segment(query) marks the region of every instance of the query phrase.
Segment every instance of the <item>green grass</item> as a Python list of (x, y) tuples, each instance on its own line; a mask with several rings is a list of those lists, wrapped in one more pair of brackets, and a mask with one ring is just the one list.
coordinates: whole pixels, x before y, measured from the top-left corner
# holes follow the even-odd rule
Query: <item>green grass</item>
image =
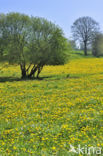
[(83, 51), (77, 50), (78, 51), (73, 50), (69, 51), (71, 50), (67, 51), (67, 55), (68, 53), (70, 57), (69, 56), (69, 60), (77, 59), (86, 58), (93, 58), (93, 54), (92, 56), (91, 51), (88, 51), (88, 54), (89, 55), (85, 56)]
[[(103, 148), (103, 58), (93, 58), (89, 56), (85, 58), (81, 53), (77, 52), (78, 54), (74, 52), (68, 64), (63, 66), (45, 66), (41, 74), (41, 80), (20, 80), (20, 70), (18, 66), (10, 66), (1, 70), (0, 75), (0, 152), (1, 156), (13, 156), (26, 156), (30, 155), (37, 156), (77, 156), (78, 154), (73, 153), (69, 152), (70, 148), (70, 144), (77, 148), (79, 144), (84, 148), (86, 144), (89, 148), (91, 146)], [(90, 155), (96, 156), (95, 153)]]

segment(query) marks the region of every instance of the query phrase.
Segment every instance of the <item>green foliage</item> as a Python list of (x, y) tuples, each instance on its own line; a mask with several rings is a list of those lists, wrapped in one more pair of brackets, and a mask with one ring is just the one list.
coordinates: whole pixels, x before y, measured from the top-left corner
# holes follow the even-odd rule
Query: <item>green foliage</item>
[[(64, 64), (66, 59), (65, 55), (66, 43), (67, 42), (64, 36), (62, 31), (59, 27), (43, 18), (35, 17), (30, 17), (26, 15), (17, 13), (10, 13), (6, 15), (1, 15), (0, 24), (0, 37), (2, 54), (2, 60), (8, 61), (9, 63), (14, 64), (19, 64), (21, 69), (22, 77), (32, 77), (37, 71), (37, 77), (38, 77), (44, 65), (55, 65)], [(3, 43), (4, 39), (5, 39), (5, 41), (6, 45)]]
[(68, 48), (72, 47), (70, 48), (73, 50), (77, 50), (77, 46), (75, 40), (68, 40)]
[(28, 48), (31, 54), (29, 60), (30, 58), (31, 63), (38, 64), (38, 63), (44, 66), (44, 65), (48, 64), (64, 64), (65, 61), (64, 56), (64, 52), (66, 45), (66, 40), (63, 36), (62, 30), (55, 25), (48, 21), (42, 18), (32, 18), (32, 30), (30, 43)]
[(92, 47), (92, 54), (95, 56), (103, 56), (103, 34), (97, 34), (93, 42)]
[(22, 63), (23, 60), (24, 62), (24, 53), (23, 49), (26, 45), (26, 39), (28, 35), (27, 33), (28, 31), (29, 20), (30, 21), (29, 17), (23, 14), (15, 13), (10, 13), (6, 15), (5, 15), (2, 21), (1, 22), (3, 26), (2, 31), (1, 39), (5, 39), (6, 45), (4, 47), (3, 55), (6, 61), (8, 61), (10, 63), (20, 63), (18, 64)]

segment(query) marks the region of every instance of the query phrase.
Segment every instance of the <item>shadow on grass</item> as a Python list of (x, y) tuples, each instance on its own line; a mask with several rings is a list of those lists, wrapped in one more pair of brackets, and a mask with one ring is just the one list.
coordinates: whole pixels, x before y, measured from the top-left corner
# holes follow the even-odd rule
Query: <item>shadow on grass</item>
[[(7, 82), (22, 81), (39, 80), (37, 81), (54, 81), (58, 80), (73, 79), (77, 79), (81, 78), (85, 77), (83, 78), (95, 75), (95, 73), (90, 73), (88, 74), (68, 74), (60, 75), (56, 75), (42, 76), (38, 78), (27, 78), (23, 79), (19, 77), (12, 77), (14, 76), (8, 77), (0, 77), (0, 83)], [(103, 73), (99, 73), (102, 74), (103, 74)]]
[(80, 76), (72, 76), (74, 75), (70, 76), (69, 74), (66, 75), (56, 75), (42, 76), (38, 78), (28, 78), (22, 79), (18, 77), (12, 77), (14, 76), (8, 77), (0, 77), (0, 83), (7, 82), (21, 81), (25, 81), (34, 80), (43, 81), (41, 80), (48, 81), (60, 80), (65, 79), (73, 79), (71, 78), (76, 79), (80, 78)]
[[(23, 79), (18, 77), (14, 77), (10, 76), (12, 77), (0, 77), (0, 82), (9, 82), (20, 81), (24, 81), (35, 80), (39, 80), (50, 79), (54, 76), (45, 76), (37, 78), (25, 78)], [(54, 77), (54, 79), (55, 79), (55, 78)]]
[(0, 82), (10, 82), (17, 81), (21, 81), (22, 79), (21, 78), (11, 77), (0, 77)]
[(19, 81), (23, 81), (36, 80), (52, 80), (61, 79), (61, 76), (60, 78), (58, 74), (58, 77), (54, 75), (55, 76), (44, 76), (37, 78), (22, 78), (24, 79), (17, 77), (0, 77), (0, 81), (1, 83), (4, 82), (10, 82)]

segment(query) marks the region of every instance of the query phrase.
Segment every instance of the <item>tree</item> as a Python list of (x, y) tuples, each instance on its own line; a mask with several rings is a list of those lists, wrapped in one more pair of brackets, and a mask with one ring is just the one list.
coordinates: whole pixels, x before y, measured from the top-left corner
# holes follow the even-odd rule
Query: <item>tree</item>
[(0, 60), (3, 55), (3, 51), (6, 46), (7, 43), (6, 40), (7, 42), (6, 38), (5, 34), (6, 34), (4, 30), (4, 23), (5, 15), (4, 14), (0, 14)]
[[(29, 73), (28, 77), (32, 77), (37, 71), (37, 79), (40, 73), (43, 68), (44, 65), (55, 65), (64, 64), (65, 62), (65, 56), (66, 40), (63, 36), (63, 32), (62, 31), (59, 27), (43, 18), (41, 18), (35, 17), (37, 18), (32, 17), (32, 22), (31, 33), (32, 31), (30, 38), (30, 44), (28, 44), (29, 53), (29, 61), (32, 67), (30, 74)], [(28, 68), (28, 72), (29, 70), (31, 68)]]
[(0, 39), (1, 41), (5, 41), (6, 45), (2, 48), (3, 53), (1, 59), (7, 61), (12, 64), (16, 64), (20, 65), (21, 72), (22, 78), (30, 77), (28, 78), (30, 78), (34, 76), (34, 75), (38, 78), (40, 73), (43, 68), (44, 65), (57, 64), (64, 64), (65, 62), (65, 56), (66, 40), (61, 29), (59, 27), (43, 18), (34, 17), (30, 17), (26, 15), (17, 13), (10, 13), (1, 17), (0, 22), (0, 33), (1, 31)]
[(77, 50), (77, 46), (75, 40), (68, 40), (68, 43), (72, 46), (70, 47), (74, 50)]
[(81, 43), (82, 41), (84, 48), (84, 54), (87, 55), (87, 48), (88, 44), (90, 44), (98, 31), (99, 31), (99, 24), (94, 20), (90, 17), (86, 16), (88, 17), (83, 17), (79, 18), (74, 22), (72, 27), (71, 27), (74, 39), (79, 41)]
[(95, 37), (92, 43), (92, 54), (95, 56), (103, 56), (103, 34), (102, 33), (98, 33)]
[(0, 21), (1, 24), (2, 22), (2, 39), (5, 39), (6, 45), (4, 48), (3, 56), (3, 60), (5, 60), (12, 64), (19, 64), (21, 69), (22, 75), (22, 77), (25, 77), (26, 75), (25, 71), (26, 61), (25, 63), (26, 59), (25, 53), (26, 55), (25, 49), (27, 46), (27, 41), (29, 29), (30, 23), (30, 18), (27, 16), (23, 14), (15, 13), (10, 13), (6, 15), (5, 15), (2, 21)]

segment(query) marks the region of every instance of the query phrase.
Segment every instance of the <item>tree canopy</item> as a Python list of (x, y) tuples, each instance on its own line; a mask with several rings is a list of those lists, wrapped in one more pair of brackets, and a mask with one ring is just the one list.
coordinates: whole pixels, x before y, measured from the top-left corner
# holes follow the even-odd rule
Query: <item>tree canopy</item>
[(92, 43), (92, 54), (95, 56), (103, 56), (103, 34), (102, 33), (98, 33), (95, 37)]
[(66, 59), (65, 55), (66, 43), (67, 43), (66, 39), (63, 34), (63, 32), (58, 26), (47, 20), (43, 18), (35, 17), (30, 17), (26, 15), (18, 13), (11, 13), (7, 14), (0, 14), (0, 57), (2, 61), (7, 61), (12, 64), (19, 64), (21, 70), (22, 78), (35, 76), (38, 77), (44, 65), (55, 65), (64, 64)]

